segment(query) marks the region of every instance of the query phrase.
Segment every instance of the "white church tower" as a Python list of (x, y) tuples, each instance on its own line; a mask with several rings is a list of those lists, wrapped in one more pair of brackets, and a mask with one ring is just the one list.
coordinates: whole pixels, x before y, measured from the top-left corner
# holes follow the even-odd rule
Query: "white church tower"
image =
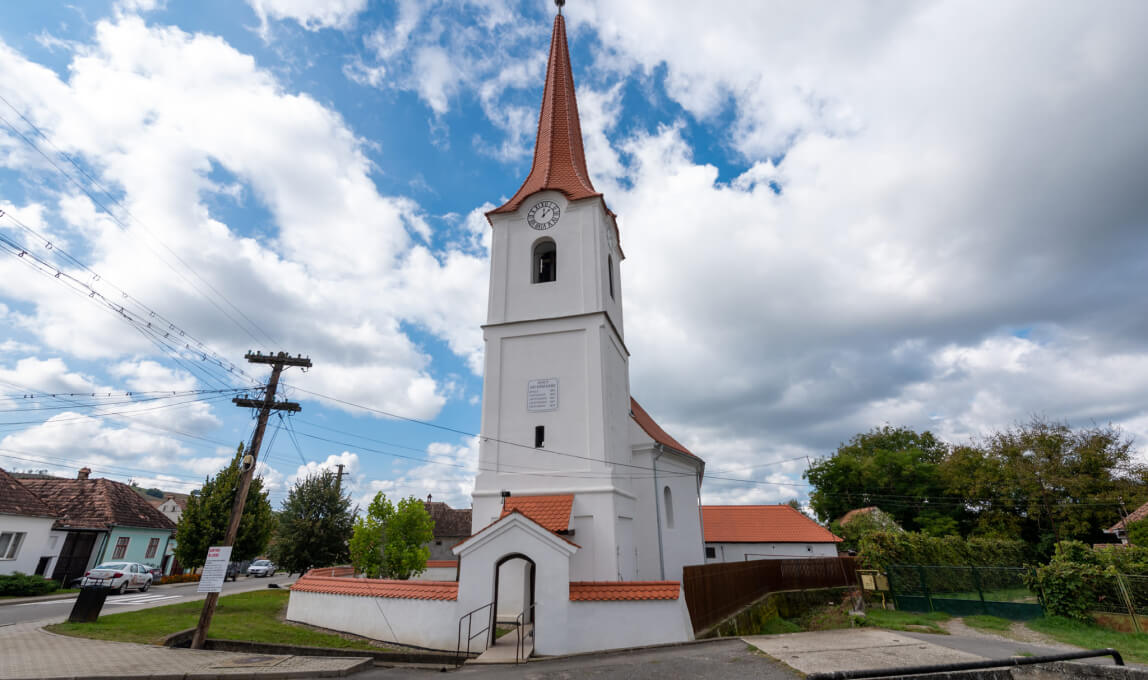
[[(485, 364), (479, 470), (473, 495), (473, 533), (516, 509), (579, 547), (569, 560), (571, 581), (621, 581), (680, 578), (682, 565), (704, 562), (698, 503), (703, 462), (666, 434), (630, 399), (629, 356), (624, 334), (620, 263), (624, 257), (615, 216), (591, 183), (586, 163), (564, 24), (561, 13), (555, 20), (532, 167), (526, 180), (510, 200), (487, 214), (493, 233), (487, 322), (484, 326)], [(679, 522), (673, 522), (675, 497)]]

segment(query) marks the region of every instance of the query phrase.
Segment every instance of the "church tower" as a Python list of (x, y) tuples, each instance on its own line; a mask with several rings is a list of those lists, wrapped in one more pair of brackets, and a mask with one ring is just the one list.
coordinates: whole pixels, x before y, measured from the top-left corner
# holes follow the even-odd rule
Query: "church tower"
[(591, 182), (585, 158), (563, 15), (555, 17), (533, 161), (528, 177), (509, 201), (486, 214), (493, 232), (487, 322), (484, 326), (485, 362), (479, 471), (474, 492), (473, 532), (494, 521), (513, 503), (568, 503), (569, 526), (555, 529), (580, 547), (571, 560), (571, 580), (633, 580), (637, 572), (634, 544), (635, 495), (630, 491), (630, 398), (627, 348), (624, 341), (620, 263), (623, 258), (615, 217)]

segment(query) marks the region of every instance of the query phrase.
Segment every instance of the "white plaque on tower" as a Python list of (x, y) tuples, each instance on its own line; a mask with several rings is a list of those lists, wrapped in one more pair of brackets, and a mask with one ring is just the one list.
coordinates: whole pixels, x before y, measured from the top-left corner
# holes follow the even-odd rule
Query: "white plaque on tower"
[(548, 378), (546, 379), (536, 379), (528, 381), (527, 408), (529, 412), (553, 411), (558, 409), (558, 378)]

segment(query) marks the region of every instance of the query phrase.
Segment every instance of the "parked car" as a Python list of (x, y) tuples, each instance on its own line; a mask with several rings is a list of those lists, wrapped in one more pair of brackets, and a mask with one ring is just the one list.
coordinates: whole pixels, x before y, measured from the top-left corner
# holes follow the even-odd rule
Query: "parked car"
[(247, 576), (271, 576), (275, 574), (277, 570), (275, 566), (270, 560), (263, 559), (254, 561), (247, 569)]
[(106, 562), (98, 565), (85, 573), (84, 577), (81, 581), (81, 587), (92, 586), (105, 586), (111, 588), (116, 594), (122, 594), (129, 588), (136, 588), (141, 592), (146, 592), (152, 584), (153, 577), (148, 566), (143, 564), (126, 562)]

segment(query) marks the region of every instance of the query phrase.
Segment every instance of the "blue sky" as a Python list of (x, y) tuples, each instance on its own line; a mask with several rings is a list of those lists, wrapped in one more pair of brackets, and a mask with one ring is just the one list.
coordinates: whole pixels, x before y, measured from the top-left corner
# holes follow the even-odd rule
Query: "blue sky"
[[(1113, 422), (1141, 440), (1148, 435), (1148, 338), (1141, 293), (1148, 281), (1148, 207), (1142, 193), (1148, 133), (1137, 115), (1148, 101), (1143, 4), (966, 6), (942, 1), (862, 6), (571, 0), (566, 13), (590, 171), (620, 220), (633, 396), (719, 475), (702, 488), (706, 502), (778, 502), (805, 495), (801, 470), (854, 434), (885, 423), (929, 429), (956, 443), (1039, 414), (1081, 425)], [(264, 476), (277, 502), (299, 475), (344, 461), (359, 502), (379, 490), (469, 503), (481, 399), (481, 324), (485, 316), (488, 233), (482, 214), (516, 190), (528, 170), (553, 15), (550, 1), (119, 1), (108, 3), (22, 3), (6, 9), (0, 41), (0, 230), (11, 249), (0, 257), (0, 467), (70, 473), (85, 463), (105, 476), (182, 491), (215, 469), (252, 428), (251, 414), (229, 405), (230, 395), (191, 392), (245, 386), (233, 373), (162, 350), (99, 300), (128, 300), (145, 325), (152, 311), (226, 361), (239, 363), (248, 348), (310, 354), (314, 370), (287, 373), (287, 393), (304, 411), (268, 433)], [(127, 391), (170, 393), (154, 401), (112, 405)]]

